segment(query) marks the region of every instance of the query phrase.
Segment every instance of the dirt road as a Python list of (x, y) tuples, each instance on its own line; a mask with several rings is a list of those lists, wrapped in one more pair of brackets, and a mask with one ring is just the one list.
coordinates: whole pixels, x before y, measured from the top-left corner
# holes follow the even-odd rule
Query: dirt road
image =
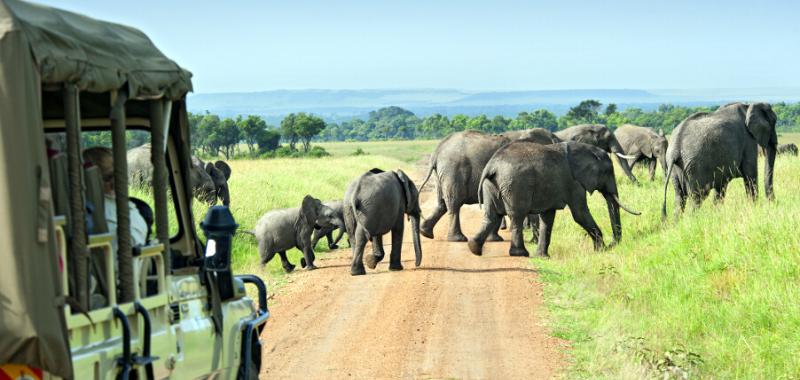
[[(434, 240), (423, 238), (423, 259), (421, 268), (414, 268), (412, 240), (407, 235), (403, 249), (405, 271), (388, 272), (388, 246), (386, 260), (365, 276), (350, 276), (351, 249), (339, 250), (318, 259), (319, 270), (292, 274), (292, 283), (281, 289), (269, 306), (272, 314), (263, 335), (264, 351), (262, 378), (297, 379), (355, 378), (360, 379), (418, 378), (499, 379), (543, 379), (553, 377), (564, 361), (559, 351), (562, 342), (549, 336), (543, 326), (544, 308), (536, 272), (525, 258), (508, 257), (508, 242), (488, 243), (481, 258), (470, 254), (465, 243), (444, 242), (448, 220), (446, 215), (436, 226)], [(470, 237), (480, 224), (479, 208), (473, 206), (462, 208), (462, 229)], [(423, 198), (423, 216), (432, 205), (425, 201), (431, 193), (424, 193)]]

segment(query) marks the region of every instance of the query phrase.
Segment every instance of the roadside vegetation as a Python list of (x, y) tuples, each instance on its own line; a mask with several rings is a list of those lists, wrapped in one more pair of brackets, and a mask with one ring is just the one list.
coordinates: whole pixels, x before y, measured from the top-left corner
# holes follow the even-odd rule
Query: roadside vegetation
[[(795, 379), (800, 377), (800, 301), (800, 233), (800, 158), (780, 155), (776, 161), (775, 185), (777, 202), (771, 203), (764, 199), (762, 181), (759, 201), (753, 204), (746, 197), (741, 178), (731, 183), (724, 203), (715, 207), (709, 198), (698, 210), (688, 210), (679, 220), (674, 217), (673, 192), (670, 184), (667, 195), (668, 220), (662, 223), (660, 212), (663, 195), (663, 175), (655, 182), (647, 182), (644, 170), (636, 170), (642, 186), (632, 186), (617, 170), (622, 200), (642, 212), (642, 216), (623, 215), (623, 236), (621, 244), (606, 251), (595, 254), (586, 235), (571, 219), (568, 212), (559, 212), (550, 250), (551, 260), (531, 259), (545, 285), (545, 299), (550, 311), (550, 324), (553, 334), (570, 341), (571, 366), (567, 373), (569, 378), (728, 378)], [(610, 242), (610, 224), (602, 197), (596, 194), (590, 197), (590, 208)], [(784, 135), (779, 138), (781, 143), (800, 142), (800, 135)]]

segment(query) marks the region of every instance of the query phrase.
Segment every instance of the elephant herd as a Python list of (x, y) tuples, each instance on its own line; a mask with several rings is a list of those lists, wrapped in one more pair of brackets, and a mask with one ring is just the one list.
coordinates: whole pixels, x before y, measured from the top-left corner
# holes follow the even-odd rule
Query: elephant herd
[[(605, 198), (615, 245), (622, 237), (620, 210), (636, 215), (641, 214), (622, 203), (611, 157), (615, 157), (625, 177), (634, 184), (639, 184), (631, 170), (638, 162), (647, 165), (651, 182), (660, 164), (665, 178), (662, 218), (666, 218), (666, 191), (671, 180), (675, 193), (676, 215), (684, 210), (687, 198), (697, 206), (714, 190), (716, 202), (724, 198), (728, 182), (742, 176), (749, 198), (757, 198), (757, 160), (760, 150), (765, 157), (764, 183), (767, 199), (774, 200), (773, 178), (775, 157), (778, 153), (798, 154), (794, 144), (777, 146), (776, 115), (768, 103), (731, 103), (712, 112), (692, 114), (679, 124), (668, 140), (661, 131), (630, 125), (622, 125), (613, 132), (604, 125), (594, 124), (577, 125), (554, 133), (539, 128), (495, 134), (472, 131), (456, 132), (443, 139), (432, 153), (425, 178), (419, 188), (403, 171), (370, 170), (352, 181), (339, 201), (323, 202), (307, 194), (299, 207), (270, 211), (259, 220), (252, 232), (258, 241), (258, 251), (263, 265), (279, 254), (285, 271), (290, 272), (296, 267), (286, 257), (287, 249), (296, 248), (302, 251), (301, 265), (308, 269), (316, 269), (313, 247), (325, 236), (329, 248), (335, 248), (346, 231), (353, 254), (351, 275), (366, 274), (364, 263), (372, 269), (384, 258), (382, 235), (391, 232), (390, 270), (401, 270), (401, 248), (406, 218), (410, 223), (416, 266), (422, 263), (421, 235), (432, 240), (434, 227), (445, 214), (450, 217), (446, 240), (466, 243), (470, 253), (481, 255), (484, 242), (502, 240), (498, 232), (507, 217), (511, 233), (510, 256), (529, 256), (521, 235), (526, 224), (532, 227), (538, 255), (547, 257), (556, 211), (568, 207), (574, 221), (586, 231), (597, 251), (605, 247), (603, 235), (588, 208), (587, 195), (597, 191)], [(192, 179), (199, 199), (221, 198), (226, 205), (230, 200), (226, 181), (230, 176), (230, 168), (222, 161), (204, 164), (197, 159), (193, 166)], [(479, 230), (470, 240), (462, 233), (459, 216), (462, 205), (480, 204), (484, 216)], [(419, 194), (430, 180), (435, 186), (435, 204), (427, 218), (421, 214)], [(147, 158), (150, 154), (133, 152), (129, 153), (129, 165), (134, 172), (137, 153)], [(372, 252), (364, 256), (367, 241), (372, 243)]]

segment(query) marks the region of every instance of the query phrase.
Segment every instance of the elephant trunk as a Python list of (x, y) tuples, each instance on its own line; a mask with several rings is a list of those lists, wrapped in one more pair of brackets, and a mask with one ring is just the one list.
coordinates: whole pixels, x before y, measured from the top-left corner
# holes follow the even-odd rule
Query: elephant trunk
[(632, 173), (627, 161), (618, 155), (626, 155), (620, 144), (614, 138), (609, 144), (609, 148), (612, 154), (613, 152), (616, 157), (617, 155), (617, 160), (620, 166), (625, 174), (634, 184), (638, 183), (638, 182)]
[(667, 174), (667, 167), (666, 158), (666, 154), (662, 154), (657, 157), (659, 163), (662, 168), (664, 176), (665, 178)]
[(766, 156), (764, 167), (765, 177), (764, 181), (765, 191), (766, 196), (769, 201), (774, 201), (773, 180), (774, 168), (774, 164), (776, 155), (777, 145), (776, 143), (770, 143), (765, 150)]
[(225, 186), (220, 188), (217, 192), (217, 197), (221, 200), (223, 205), (225, 206), (229, 206), (230, 204), (230, 192), (227, 186)]
[(418, 267), (421, 265), (422, 255), (422, 251), (420, 239), (420, 216), (418, 215), (414, 216), (410, 214), (409, 219), (411, 224), (413, 244), (415, 252), (415, 266)]
[(608, 193), (603, 195), (606, 200), (609, 216), (611, 223), (613, 234), (613, 241), (616, 245), (621, 239), (622, 231), (620, 213), (620, 205), (617, 196), (613, 194)]

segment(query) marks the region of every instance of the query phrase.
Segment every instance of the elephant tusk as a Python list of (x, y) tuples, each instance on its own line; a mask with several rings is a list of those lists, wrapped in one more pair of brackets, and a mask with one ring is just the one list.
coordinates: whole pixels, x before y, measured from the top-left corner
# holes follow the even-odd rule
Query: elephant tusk
[(625, 155), (620, 153), (614, 153), (617, 155), (621, 158), (629, 160), (632, 159), (636, 159), (636, 156), (629, 155)]
[(637, 216), (641, 215), (641, 212), (640, 212), (630, 209), (620, 202), (620, 201), (617, 195), (614, 195), (614, 199), (620, 207), (621, 208), (627, 212), (633, 215), (637, 215)]

